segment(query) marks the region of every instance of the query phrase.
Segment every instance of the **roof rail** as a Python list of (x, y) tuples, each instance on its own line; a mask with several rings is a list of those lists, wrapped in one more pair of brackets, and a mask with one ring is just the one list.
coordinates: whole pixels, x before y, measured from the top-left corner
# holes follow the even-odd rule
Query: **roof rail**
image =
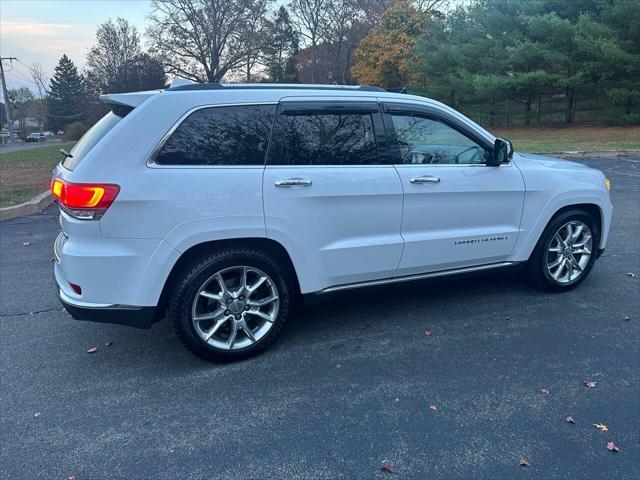
[(186, 84), (170, 87), (166, 91), (182, 91), (205, 90), (218, 90), (227, 89), (231, 90), (256, 89), (288, 89), (311, 90), (315, 89), (328, 90), (352, 90), (378, 92), (385, 92), (386, 90), (380, 87), (365, 85), (358, 86), (344, 85), (324, 85), (302, 84), (231, 84), (209, 83), (201, 83), (197, 84)]

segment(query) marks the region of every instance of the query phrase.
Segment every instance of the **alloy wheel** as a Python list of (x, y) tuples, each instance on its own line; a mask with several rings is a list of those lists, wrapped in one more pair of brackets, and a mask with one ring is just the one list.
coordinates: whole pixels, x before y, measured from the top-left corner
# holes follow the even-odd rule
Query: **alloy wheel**
[(276, 321), (279, 309), (279, 294), (276, 284), (268, 274), (254, 267), (246, 266), (234, 266), (217, 272), (206, 280), (197, 291), (192, 306), (192, 321), (196, 332), (203, 341), (216, 348), (226, 350), (242, 349), (257, 342), (269, 332)]
[(575, 281), (582, 275), (588, 264), (592, 254), (593, 237), (589, 228), (584, 222), (577, 220), (573, 220), (561, 226), (552, 237), (546, 256), (546, 267), (551, 278), (556, 282), (560, 284), (567, 284)]

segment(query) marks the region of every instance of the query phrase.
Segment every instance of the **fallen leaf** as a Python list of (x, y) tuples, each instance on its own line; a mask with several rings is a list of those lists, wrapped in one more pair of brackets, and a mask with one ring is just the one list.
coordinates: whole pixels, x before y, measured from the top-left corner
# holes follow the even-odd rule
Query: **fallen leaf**
[(632, 278), (636, 278), (638, 275), (634, 272), (629, 272), (627, 275)]
[(589, 388), (594, 388), (597, 386), (597, 382), (592, 380), (587, 380), (583, 383)]
[(575, 424), (575, 421), (572, 416), (567, 416), (566, 418), (565, 416), (565, 421), (568, 423)]
[(429, 408), (431, 411), (435, 412), (437, 411), (437, 407), (434, 405), (430, 405)]
[(113, 344), (113, 342), (105, 342), (105, 343), (104, 345), (108, 347), (108, 346), (112, 346)]
[(31, 243), (28, 241), (25, 242), (21, 245), (25, 246), (29, 246)]
[(87, 351), (87, 353), (96, 353), (98, 351), (98, 347), (97, 346), (95, 347), (89, 348)]
[(613, 443), (615, 442), (608, 442), (607, 445), (607, 449), (610, 451), (615, 452), (619, 452), (620, 448)]
[(625, 321), (627, 321), (631, 320), (631, 316), (629, 315), (625, 315), (624, 318)]
[(34, 414), (33, 412), (33, 417), (37, 418), (38, 417), (41, 415), (41, 412), (35, 412)]
[(279, 415), (275, 418), (277, 418), (277, 420), (283, 420), (285, 418), (284, 415)]
[(424, 335), (428, 337), (432, 336), (432, 332), (427, 330), (424, 333)]
[(529, 465), (529, 463), (527, 459), (523, 458), (522, 457), (519, 461), (519, 465), (524, 467), (528, 467)]
[(67, 480), (76, 480), (76, 476), (72, 475), (73, 476), (69, 476)]
[(545, 394), (543, 395), (547, 395), (551, 392), (548, 389), (544, 388), (543, 387), (540, 391), (540, 393)]
[(388, 473), (395, 473), (395, 466), (391, 463), (385, 460), (381, 465), (380, 468), (381, 471)]
[(399, 398), (395, 398), (394, 400), (395, 402), (399, 402), (401, 400)]
[(608, 427), (604, 424), (600, 423), (596, 423), (592, 425), (600, 431), (606, 432), (608, 431)]

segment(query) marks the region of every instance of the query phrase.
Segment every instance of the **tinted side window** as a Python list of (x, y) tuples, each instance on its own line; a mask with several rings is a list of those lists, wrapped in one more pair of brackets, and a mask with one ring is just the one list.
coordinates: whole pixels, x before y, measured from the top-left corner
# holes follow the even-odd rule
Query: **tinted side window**
[(263, 165), (276, 109), (276, 105), (254, 105), (247, 106), (213, 107), (195, 111), (182, 122), (166, 142), (156, 156), (155, 163), (163, 165)]
[(405, 114), (392, 114), (391, 117), (395, 133), (397, 145), (400, 151), (401, 162), (407, 164), (481, 164), (486, 162), (486, 150), (480, 145), (445, 123), (431, 118)]
[(272, 163), (286, 165), (366, 165), (378, 163), (378, 157), (372, 117), (370, 113), (314, 113), (295, 115), (280, 114), (277, 121), (278, 143), (275, 149)]

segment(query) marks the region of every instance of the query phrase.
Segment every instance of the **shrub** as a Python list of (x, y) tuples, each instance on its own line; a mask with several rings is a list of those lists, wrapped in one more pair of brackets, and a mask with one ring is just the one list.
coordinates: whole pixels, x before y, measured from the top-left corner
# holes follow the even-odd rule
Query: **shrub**
[(80, 139), (84, 134), (87, 130), (83, 122), (73, 122), (66, 127), (64, 135), (64, 139), (71, 141), (76, 141)]

